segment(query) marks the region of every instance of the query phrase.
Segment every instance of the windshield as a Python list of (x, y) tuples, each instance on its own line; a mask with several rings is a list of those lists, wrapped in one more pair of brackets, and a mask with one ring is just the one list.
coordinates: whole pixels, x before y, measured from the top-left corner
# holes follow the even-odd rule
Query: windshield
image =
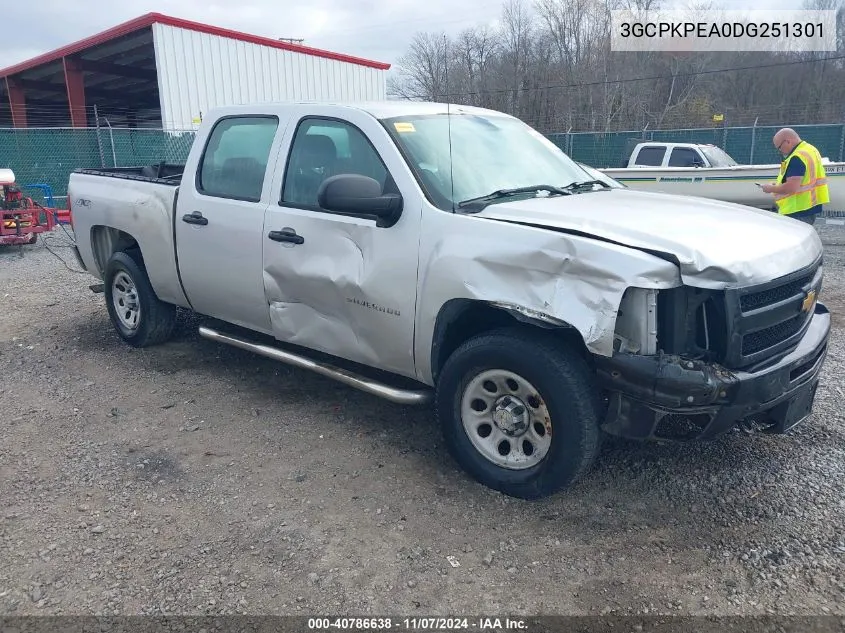
[(593, 176), (582, 169), (549, 140), (518, 119), (502, 116), (481, 116), (473, 114), (446, 114), (390, 118), (382, 121), (400, 147), (433, 203), (440, 208), (450, 211), (462, 201), (486, 195), (496, 191), (541, 185), (567, 186), (571, 183), (592, 180)]
[(728, 167), (737, 165), (736, 161), (720, 148), (713, 146), (704, 146), (700, 148), (708, 160), (708, 161), (712, 167)]

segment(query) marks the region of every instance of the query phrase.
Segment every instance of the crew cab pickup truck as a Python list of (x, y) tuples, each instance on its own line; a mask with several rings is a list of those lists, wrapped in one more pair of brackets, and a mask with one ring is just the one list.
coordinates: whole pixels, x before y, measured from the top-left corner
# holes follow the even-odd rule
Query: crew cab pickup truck
[(829, 337), (830, 313), (818, 299), (822, 281), (822, 245), (813, 227), (786, 217), (718, 201), (636, 191), (593, 177), (542, 135), (515, 118), (490, 110), (428, 103), (388, 102), (365, 104), (285, 104), (228, 106), (211, 112), (202, 123), (185, 164), (73, 172), (68, 193), (80, 262), (100, 283), (115, 331), (131, 346), (163, 344), (172, 334), (177, 307), (208, 317), (199, 329), (200, 336), (318, 372), (399, 404), (432, 404), (452, 456), (475, 479), (508, 495), (535, 499), (561, 490), (580, 476), (596, 456), (603, 433), (639, 439), (709, 439), (739, 427), (783, 433), (810, 415)]

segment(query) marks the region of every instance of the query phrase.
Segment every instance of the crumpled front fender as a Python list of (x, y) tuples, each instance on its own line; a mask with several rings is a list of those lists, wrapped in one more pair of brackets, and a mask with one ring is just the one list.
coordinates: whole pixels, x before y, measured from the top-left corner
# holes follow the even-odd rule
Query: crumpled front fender
[(446, 216), (456, 225), (467, 224), (462, 230), (423, 229), (419, 280), (415, 343), (417, 374), (422, 382), (432, 383), (431, 352), (435, 327), (442, 309), (450, 300), (463, 299), (484, 302), (497, 306), (523, 310), (533, 318), (568, 325), (577, 330), (589, 352), (605, 356), (612, 355), (614, 332), (620, 303), (627, 287), (668, 288), (681, 285), (679, 270), (674, 264), (638, 250), (581, 236), (467, 216)]

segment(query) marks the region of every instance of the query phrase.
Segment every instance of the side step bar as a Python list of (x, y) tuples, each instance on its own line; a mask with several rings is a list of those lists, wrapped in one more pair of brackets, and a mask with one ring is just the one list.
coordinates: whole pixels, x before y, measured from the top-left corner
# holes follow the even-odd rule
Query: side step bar
[(408, 390), (393, 387), (337, 367), (310, 359), (306, 357), (263, 344), (254, 343), (226, 334), (205, 326), (200, 326), (198, 331), (201, 337), (217, 342), (224, 343), (248, 351), (297, 367), (307, 369), (363, 391), (396, 403), (406, 405), (421, 405), (430, 402), (432, 397), (432, 390)]

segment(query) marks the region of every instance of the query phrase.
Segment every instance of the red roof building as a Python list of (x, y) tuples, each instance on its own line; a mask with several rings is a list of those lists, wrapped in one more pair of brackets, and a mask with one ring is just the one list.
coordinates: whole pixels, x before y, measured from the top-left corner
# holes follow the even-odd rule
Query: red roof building
[(251, 102), (301, 100), (378, 100), (386, 98), (386, 72), (391, 65), (288, 42), (261, 37), (155, 13), (151, 13), (0, 71), (0, 127), (90, 127), (96, 116), (109, 116), (112, 125), (188, 130), (195, 128), (204, 111), (216, 106)]

